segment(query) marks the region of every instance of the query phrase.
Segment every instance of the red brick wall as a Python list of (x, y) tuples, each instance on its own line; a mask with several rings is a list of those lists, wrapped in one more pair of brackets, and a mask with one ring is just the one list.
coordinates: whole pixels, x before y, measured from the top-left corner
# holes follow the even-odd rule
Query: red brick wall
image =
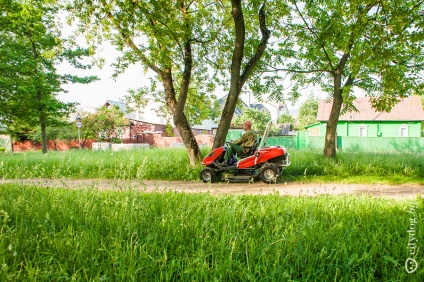
[[(151, 133), (149, 134), (143, 134), (143, 140), (141, 140), (140, 136), (137, 136), (136, 140), (125, 139), (122, 143), (147, 143), (152, 146), (161, 147), (169, 147), (173, 143), (181, 143), (183, 142), (181, 137), (162, 137), (162, 133)], [(22, 142), (12, 142), (12, 148), (14, 152), (29, 151), (37, 151), (42, 149), (41, 143), (37, 142), (27, 141)], [(78, 140), (74, 140), (70, 141), (66, 140), (60, 140), (56, 142), (56, 151), (65, 151), (74, 148), (78, 148)], [(202, 144), (207, 144), (208, 147), (212, 147), (213, 143), (213, 135), (197, 135), (195, 137), (200, 146)], [(89, 140), (84, 143), (84, 149), (91, 149), (94, 140)], [(55, 150), (54, 142), (49, 140), (47, 143), (49, 152)]]
[[(28, 141), (29, 140), (22, 142), (13, 142), (12, 145), (12, 149), (14, 152), (27, 151), (35, 151), (40, 150), (42, 149), (42, 145), (40, 142), (36, 142)], [(78, 140), (59, 140), (57, 141), (56, 142), (56, 150), (60, 151), (64, 151), (68, 150), (72, 148), (78, 148)], [(47, 142), (47, 148), (52, 151), (55, 150), (55, 145), (53, 141), (49, 140)], [(84, 148), (92, 149), (91, 148), (91, 147), (93, 140), (87, 140), (84, 144)]]

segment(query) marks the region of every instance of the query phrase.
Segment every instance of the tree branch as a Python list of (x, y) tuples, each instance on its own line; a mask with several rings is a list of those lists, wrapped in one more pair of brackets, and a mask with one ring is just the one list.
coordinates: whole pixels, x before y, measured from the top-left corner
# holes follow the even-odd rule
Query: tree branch
[[(295, 1), (295, 6), (298, 13), (302, 19), (302, 20), (306, 26), (308, 30), (312, 33), (317, 40), (319, 39), (318, 35), (316, 33), (313, 29), (314, 28), (310, 27), (303, 15), (299, 9), (296, 2)], [(334, 69), (334, 67), (330, 57), (323, 43), (321, 43), (321, 48), (322, 48), (325, 55), (327, 59), (331, 69)]]
[(123, 39), (127, 44), (139, 57), (142, 62), (149, 68), (155, 72), (160, 76), (163, 78), (165, 75), (164, 71), (163, 71), (151, 62), (149, 60), (143, 53), (136, 45), (133, 41), (128, 34), (125, 33), (125, 32), (108, 7), (109, 6), (106, 2), (105, 0), (99, 0), (102, 5), (108, 18), (111, 22), (116, 28), (122, 37)]
[(249, 61), (246, 66), (241, 76), (239, 88), (241, 91), (241, 89), (253, 71), (254, 67), (256, 66), (263, 54), (267, 46), (267, 42), (268, 42), (270, 36), (270, 32), (266, 25), (266, 21), (265, 2), (261, 7), (259, 11), (259, 21), (260, 29), (262, 36), (261, 41), (255, 53)]
[(306, 70), (300, 70), (290, 69), (280, 68), (276, 68), (273, 70), (264, 71), (264, 73), (271, 72), (277, 72), (282, 71), (294, 73), (311, 73), (322, 72), (326, 72), (331, 73), (331, 71), (324, 69)]

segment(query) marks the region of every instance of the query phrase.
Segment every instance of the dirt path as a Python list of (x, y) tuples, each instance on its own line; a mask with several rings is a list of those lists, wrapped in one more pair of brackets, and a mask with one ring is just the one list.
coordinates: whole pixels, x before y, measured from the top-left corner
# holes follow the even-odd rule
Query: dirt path
[(233, 183), (205, 183), (198, 181), (177, 181), (125, 180), (85, 179), (23, 179), (19, 180), (5, 179), (0, 181), (0, 184), (7, 183), (16, 183), (28, 185), (35, 185), (43, 187), (72, 188), (81, 188), (90, 187), (105, 190), (123, 190), (136, 189), (148, 192), (157, 191), (172, 191), (196, 193), (203, 192), (207, 192), (213, 194), (252, 194), (250, 195), (278, 193), (280, 195), (307, 196), (312, 196), (324, 194), (369, 194), (375, 196), (383, 196), (397, 199), (414, 198), (419, 194), (424, 196), (424, 185), (416, 185), (408, 184), (396, 185), (374, 184), (347, 184), (325, 183), (318, 184), (314, 183), (307, 183), (305, 184), (297, 182), (273, 184), (269, 185), (258, 181), (254, 183), (241, 182)]

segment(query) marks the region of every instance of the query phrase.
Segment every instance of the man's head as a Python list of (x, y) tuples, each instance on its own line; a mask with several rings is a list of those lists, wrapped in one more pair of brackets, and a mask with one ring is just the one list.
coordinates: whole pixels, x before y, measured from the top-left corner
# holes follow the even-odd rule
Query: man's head
[(245, 121), (243, 125), (243, 129), (246, 131), (250, 129), (251, 129), (252, 124), (253, 123), (249, 121)]

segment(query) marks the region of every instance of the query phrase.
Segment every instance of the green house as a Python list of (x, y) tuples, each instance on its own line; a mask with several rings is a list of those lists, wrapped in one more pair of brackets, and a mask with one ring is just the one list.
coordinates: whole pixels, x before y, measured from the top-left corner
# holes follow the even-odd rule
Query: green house
[[(411, 96), (402, 100), (394, 106), (390, 112), (378, 112), (371, 107), (370, 98), (366, 97), (357, 98), (353, 103), (358, 111), (348, 112), (340, 116), (337, 128), (337, 136), (364, 137), (421, 137), (422, 131), (422, 123), (424, 119), (424, 113), (422, 103), (420, 97), (416, 96)], [(326, 131), (326, 127), (333, 102), (324, 99), (319, 101), (317, 117), (317, 123), (307, 126), (307, 130), (310, 136), (325, 136)]]

